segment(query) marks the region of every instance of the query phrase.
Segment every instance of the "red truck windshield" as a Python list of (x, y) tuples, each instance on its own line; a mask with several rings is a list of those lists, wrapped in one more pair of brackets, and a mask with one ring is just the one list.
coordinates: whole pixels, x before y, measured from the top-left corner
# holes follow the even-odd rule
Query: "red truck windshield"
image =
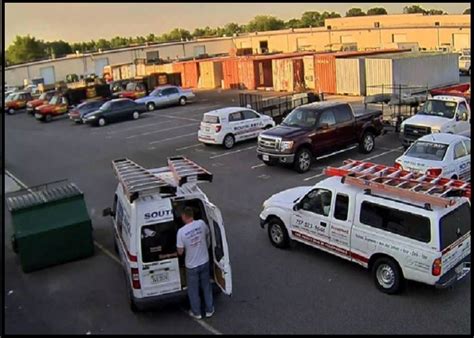
[(316, 122), (316, 113), (313, 111), (305, 109), (296, 108), (282, 121), (281, 125), (293, 127), (308, 128), (314, 127)]

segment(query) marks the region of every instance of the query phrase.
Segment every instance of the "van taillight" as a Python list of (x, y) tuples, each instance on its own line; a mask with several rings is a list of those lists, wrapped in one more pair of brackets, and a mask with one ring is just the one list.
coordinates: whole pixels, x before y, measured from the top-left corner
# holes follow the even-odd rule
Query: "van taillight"
[(136, 289), (141, 289), (141, 286), (139, 276), (139, 272), (138, 268), (131, 268), (132, 284), (133, 288)]
[(438, 258), (433, 261), (432, 270), (432, 275), (435, 276), (440, 276), (441, 274), (442, 267), (442, 263), (441, 258)]
[(221, 131), (222, 127), (221, 125), (216, 125), (215, 128), (215, 132), (217, 133)]
[(432, 176), (436, 176), (436, 177), (438, 176), (442, 173), (442, 169), (440, 168), (431, 168), (433, 169), (428, 169), (426, 172), (427, 175)]

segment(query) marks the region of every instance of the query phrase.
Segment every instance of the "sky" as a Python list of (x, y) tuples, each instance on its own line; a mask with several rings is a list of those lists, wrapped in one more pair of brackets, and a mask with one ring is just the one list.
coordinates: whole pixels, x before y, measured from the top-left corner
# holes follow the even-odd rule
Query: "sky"
[[(70, 42), (94, 40), (101, 38), (109, 39), (115, 36), (144, 36), (150, 33), (160, 35), (177, 27), (192, 31), (197, 27), (211, 27), (222, 26), (230, 21), (244, 24), (251, 20), (255, 15), (272, 15), (284, 20), (300, 17), (304, 11), (333, 11), (338, 12), (343, 16), (350, 7), (359, 7), (365, 10), (372, 7), (379, 6), (385, 7), (390, 14), (401, 13), (404, 6), (412, 3), (183, 3), (160, 3), (156, 4), (148, 3), (117, 4), (107, 3), (7, 3), (5, 6), (5, 49), (13, 41), (16, 35), (30, 35), (46, 41), (61, 39)], [(421, 6), (427, 9), (435, 8), (444, 10), (452, 14), (462, 13), (466, 8), (470, 7), (470, 3), (422, 3)]]

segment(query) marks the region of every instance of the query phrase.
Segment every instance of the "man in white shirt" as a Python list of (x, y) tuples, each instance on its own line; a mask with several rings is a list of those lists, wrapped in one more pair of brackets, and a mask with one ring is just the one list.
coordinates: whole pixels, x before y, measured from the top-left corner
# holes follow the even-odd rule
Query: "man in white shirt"
[(209, 255), (208, 249), (210, 244), (210, 239), (209, 228), (203, 220), (194, 220), (194, 212), (192, 208), (186, 206), (181, 217), (185, 225), (178, 230), (177, 235), (177, 247), (178, 255), (185, 255), (185, 262), (187, 279), (188, 295), (190, 303), (190, 315), (197, 319), (201, 319), (201, 301), (198, 289), (202, 289), (204, 297), (206, 317), (211, 317), (214, 312), (212, 289), (210, 284)]

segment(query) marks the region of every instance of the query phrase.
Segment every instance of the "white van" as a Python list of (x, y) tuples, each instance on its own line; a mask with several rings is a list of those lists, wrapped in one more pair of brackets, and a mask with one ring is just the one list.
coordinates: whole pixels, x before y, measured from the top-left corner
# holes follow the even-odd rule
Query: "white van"
[(250, 108), (234, 107), (228, 107), (204, 113), (198, 134), (198, 140), (206, 145), (215, 144), (224, 145), (225, 148), (229, 149), (233, 147), (235, 143), (240, 141), (257, 138), (261, 131), (267, 129), (274, 127), (275, 123), (271, 117), (258, 113)]
[[(342, 168), (327, 168), (326, 175), (333, 176), (318, 182), (315, 186), (299, 187), (287, 190), (274, 195), (264, 202), (260, 220), (262, 228), (266, 226), (271, 243), (278, 248), (287, 247), (291, 239), (359, 264), (371, 270), (377, 288), (385, 293), (392, 294), (400, 291), (404, 279), (411, 280), (439, 287), (446, 287), (465, 277), (470, 272), (471, 230), (471, 214), (470, 191), (470, 184), (417, 174), (391, 167), (356, 161), (349, 161)], [(447, 197), (452, 194), (460, 197)]]
[(212, 245), (210, 249), (211, 269), (211, 279), (225, 294), (230, 295), (232, 291), (231, 269), (227, 242), (221, 214), (218, 208), (210, 202), (202, 190), (197, 186), (197, 182), (212, 181), (212, 174), (188, 159), (183, 157), (168, 158), (168, 167), (147, 170), (128, 159), (119, 159), (112, 162), (115, 174), (119, 182), (115, 193), (113, 207), (103, 210), (103, 216), (113, 216), (115, 246), (123, 266), (132, 311), (142, 310), (163, 299), (186, 294), (186, 275), (183, 257), (177, 257), (176, 238), (178, 229), (183, 226), (180, 216), (185, 207), (189, 206), (195, 209), (195, 218), (204, 220), (210, 229)]

